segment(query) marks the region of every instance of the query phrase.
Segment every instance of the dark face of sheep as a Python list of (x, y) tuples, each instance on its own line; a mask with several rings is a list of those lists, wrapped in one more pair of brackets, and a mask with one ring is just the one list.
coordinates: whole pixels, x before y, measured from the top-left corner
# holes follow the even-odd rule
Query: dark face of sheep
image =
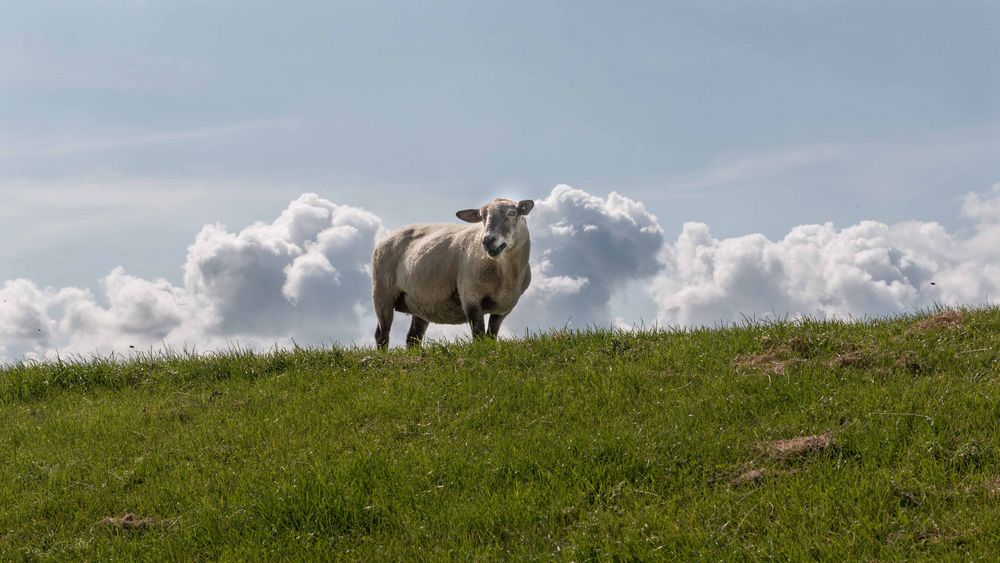
[(522, 218), (529, 214), (534, 205), (533, 200), (523, 200), (518, 202), (508, 199), (495, 199), (479, 209), (468, 209), (457, 212), (456, 216), (465, 221), (473, 223), (483, 222), (483, 233), (481, 241), (484, 251), (492, 258), (498, 257), (505, 250), (516, 246), (521, 242), (515, 239), (518, 232), (517, 227)]

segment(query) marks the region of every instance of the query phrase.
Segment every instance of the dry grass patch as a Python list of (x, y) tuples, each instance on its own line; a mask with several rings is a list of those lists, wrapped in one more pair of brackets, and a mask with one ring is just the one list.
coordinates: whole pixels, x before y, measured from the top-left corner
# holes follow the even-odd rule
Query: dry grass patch
[(988, 495), (992, 499), (996, 499), (1000, 498), (1000, 477), (990, 477), (982, 484), (982, 488)]
[(779, 460), (792, 459), (820, 453), (827, 451), (835, 444), (831, 433), (826, 433), (820, 435), (804, 436), (790, 439), (773, 441), (768, 444), (768, 450), (774, 458)]
[(814, 357), (816, 342), (811, 338), (805, 338), (794, 336), (784, 341), (779, 341), (769, 334), (761, 335), (760, 341), (764, 348), (763, 352), (752, 354), (745, 354), (737, 356), (732, 364), (738, 373), (749, 371), (761, 371), (776, 374), (784, 374), (789, 367), (799, 365)]
[(138, 531), (153, 528), (159, 525), (159, 520), (155, 518), (139, 516), (133, 513), (129, 512), (117, 517), (107, 517), (101, 520), (99, 524), (106, 527), (116, 529), (127, 531)]
[(731, 482), (732, 486), (739, 487), (757, 484), (764, 480), (764, 472), (759, 469), (750, 469), (733, 478)]
[(804, 361), (800, 358), (794, 357), (792, 348), (786, 345), (782, 345), (759, 354), (749, 354), (737, 356), (734, 362), (734, 367), (738, 372), (755, 371), (763, 371), (778, 374), (783, 374), (788, 367), (802, 363)]
[(909, 532), (902, 530), (889, 535), (887, 539), (889, 543), (914, 543), (921, 546), (938, 545), (960, 542), (962, 539), (962, 535), (956, 531), (943, 529), (937, 522), (930, 522), (929, 524), (914, 532)]
[(909, 328), (908, 333), (915, 333), (946, 329), (961, 328), (965, 322), (965, 314), (960, 311), (946, 311), (931, 316), (916, 323)]
[(859, 350), (846, 347), (844, 351), (835, 354), (828, 364), (831, 368), (847, 368), (851, 367), (862, 368), (869, 366), (871, 364), (871, 360), (868, 355)]

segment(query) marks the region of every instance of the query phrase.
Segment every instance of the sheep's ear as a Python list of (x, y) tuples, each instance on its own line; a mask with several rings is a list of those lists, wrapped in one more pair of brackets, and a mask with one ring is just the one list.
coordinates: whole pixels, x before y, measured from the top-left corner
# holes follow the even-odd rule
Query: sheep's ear
[(528, 215), (534, 206), (534, 200), (521, 200), (518, 204), (517, 208), (520, 215)]
[(456, 216), (462, 220), (471, 223), (477, 223), (482, 221), (482, 217), (478, 209), (467, 209), (456, 212)]

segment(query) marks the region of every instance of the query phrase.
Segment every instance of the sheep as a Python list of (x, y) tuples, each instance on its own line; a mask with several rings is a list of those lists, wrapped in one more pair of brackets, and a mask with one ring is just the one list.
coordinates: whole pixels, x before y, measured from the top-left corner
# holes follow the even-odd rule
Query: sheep
[[(535, 205), (532, 200), (517, 201), (497, 198), (478, 209), (464, 209), (455, 214), (460, 220), (480, 225), (418, 224), (405, 226), (393, 232), (377, 244), (372, 256), (373, 303), (378, 322), (374, 337), (378, 348), (387, 349), (394, 311), (411, 314), (412, 318), (406, 341), (407, 347), (420, 346), (429, 323), (454, 324), (469, 323), (473, 338), (496, 337), (504, 318), (510, 313), (531, 282), (529, 262), (530, 238), (525, 218)], [(490, 314), (488, 328), (484, 323), (484, 314)]]

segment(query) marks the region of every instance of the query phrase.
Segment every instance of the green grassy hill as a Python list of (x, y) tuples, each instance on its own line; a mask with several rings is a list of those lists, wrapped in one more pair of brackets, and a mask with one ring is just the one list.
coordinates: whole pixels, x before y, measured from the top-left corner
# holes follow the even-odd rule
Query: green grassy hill
[(325, 349), (256, 354), (242, 351), (199, 357), (165, 356), (127, 361), (7, 366), (0, 377), (0, 559), (274, 559), (339, 558), (356, 560), (469, 559), (805, 559), (994, 558), (1000, 544), (1000, 309), (988, 309), (866, 323), (798, 322), (690, 332), (550, 334), (527, 340), (427, 346), (419, 352)]

